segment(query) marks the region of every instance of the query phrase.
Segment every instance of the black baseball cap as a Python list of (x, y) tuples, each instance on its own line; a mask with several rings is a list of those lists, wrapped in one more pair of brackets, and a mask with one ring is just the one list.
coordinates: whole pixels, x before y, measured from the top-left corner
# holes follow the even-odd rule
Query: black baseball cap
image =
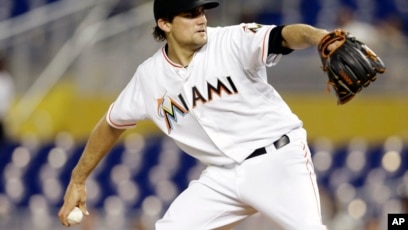
[(180, 13), (188, 11), (198, 7), (203, 6), (207, 9), (216, 8), (219, 4), (219, 2), (215, 0), (214, 1), (208, 0), (154, 0), (154, 16), (156, 21), (160, 18), (168, 17), (176, 15)]

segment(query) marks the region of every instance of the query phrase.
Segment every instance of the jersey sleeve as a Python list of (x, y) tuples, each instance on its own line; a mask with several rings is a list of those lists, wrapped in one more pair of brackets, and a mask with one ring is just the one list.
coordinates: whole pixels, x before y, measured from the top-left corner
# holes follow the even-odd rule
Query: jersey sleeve
[(136, 71), (135, 75), (132, 78), (127, 85), (122, 91), (114, 102), (110, 106), (106, 118), (107, 121), (112, 127), (120, 129), (127, 129), (135, 127), (137, 122), (146, 118), (146, 112), (144, 102), (142, 95), (142, 89), (140, 81), (138, 77), (139, 71)]
[(263, 25), (255, 23), (242, 23), (240, 26), (240, 30), (239, 34), (240, 40), (238, 40), (240, 49), (239, 52), (244, 64), (246, 69), (256, 69), (263, 66), (273, 66), (280, 60), (281, 54), (270, 54), (268, 55), (269, 35), (272, 29), (276, 27), (275, 25)]

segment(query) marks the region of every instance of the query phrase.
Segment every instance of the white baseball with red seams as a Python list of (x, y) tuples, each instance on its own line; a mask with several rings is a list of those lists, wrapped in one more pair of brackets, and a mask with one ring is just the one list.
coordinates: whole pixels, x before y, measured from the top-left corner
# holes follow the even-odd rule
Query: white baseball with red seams
[(81, 210), (77, 207), (76, 207), (68, 214), (67, 219), (69, 224), (71, 225), (75, 225), (81, 223), (81, 222), (83, 218), (83, 214)]
[[(268, 55), (268, 38), (270, 31), (276, 26), (251, 23), (226, 27), (208, 28), (208, 43), (196, 52), (187, 68), (171, 61), (167, 56), (164, 47), (139, 66), (129, 83), (110, 107), (107, 116), (108, 123), (115, 128), (132, 128), (141, 120), (151, 119), (165, 134), (174, 139), (182, 150), (209, 166), (197, 181), (193, 181), (187, 189), (173, 202), (165, 216), (156, 224), (156, 229), (175, 229), (179, 230), (204, 229), (213, 229), (238, 222), (257, 211), (272, 218), (286, 229), (326, 229), (321, 220), (319, 197), (309, 149), (306, 143), (306, 133), (302, 127), (302, 123), (290, 109), (278, 93), (267, 81), (267, 73), (266, 68), (277, 64), (281, 57), (280, 53)], [(285, 134), (289, 135), (290, 143), (278, 150), (274, 149), (273, 143)], [(245, 160), (253, 151), (266, 146), (267, 154)]]

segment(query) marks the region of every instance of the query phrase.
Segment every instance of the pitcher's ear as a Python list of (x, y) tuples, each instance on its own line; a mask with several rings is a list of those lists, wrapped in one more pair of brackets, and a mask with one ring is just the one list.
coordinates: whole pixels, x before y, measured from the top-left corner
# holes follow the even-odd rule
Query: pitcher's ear
[(170, 22), (169, 22), (166, 20), (160, 18), (160, 19), (157, 20), (157, 24), (159, 28), (165, 32), (169, 32), (171, 27)]

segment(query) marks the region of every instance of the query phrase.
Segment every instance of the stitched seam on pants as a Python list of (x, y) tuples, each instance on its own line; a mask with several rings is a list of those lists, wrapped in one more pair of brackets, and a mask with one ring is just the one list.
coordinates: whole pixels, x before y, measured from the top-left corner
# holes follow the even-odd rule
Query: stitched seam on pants
[(305, 164), (306, 168), (309, 173), (309, 176), (314, 193), (316, 203), (317, 211), (318, 214), (321, 215), (319, 205), (318, 197), (316, 189), (316, 184), (314, 183), (313, 176), (315, 175), (313, 171), (310, 167), (313, 167), (311, 160), (308, 158), (308, 154), (309, 152), (305, 143), (303, 143), (304, 157), (306, 159), (306, 163)]

